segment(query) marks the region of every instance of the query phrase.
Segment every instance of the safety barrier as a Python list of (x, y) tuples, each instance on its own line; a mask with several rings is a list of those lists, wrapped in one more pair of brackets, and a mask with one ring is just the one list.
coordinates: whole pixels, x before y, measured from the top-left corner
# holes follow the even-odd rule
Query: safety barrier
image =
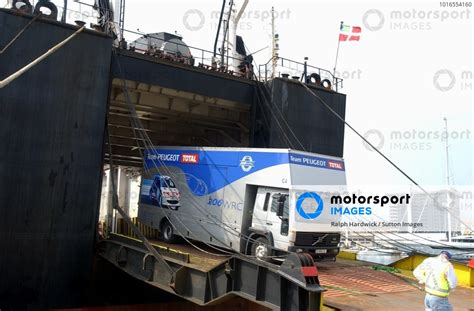
[[(452, 262), (454, 267), (455, 273), (458, 279), (458, 284), (464, 286), (470, 287), (474, 287), (474, 268), (470, 267), (465, 264), (457, 262)], [(396, 262), (391, 265), (392, 266), (399, 269), (409, 271), (411, 272), (427, 258), (427, 256), (421, 255), (413, 255), (411, 256)]]
[[(305, 83), (312, 84), (329, 90), (333, 90), (337, 92), (343, 87), (343, 79), (334, 76), (330, 71), (307, 64), (306, 59), (304, 63), (303, 63), (281, 57), (275, 57), (270, 59), (267, 63), (258, 66), (258, 79), (261, 81), (267, 81), (275, 77), (289, 78), (296, 79)], [(276, 72), (272, 72), (275, 64), (276, 68)]]

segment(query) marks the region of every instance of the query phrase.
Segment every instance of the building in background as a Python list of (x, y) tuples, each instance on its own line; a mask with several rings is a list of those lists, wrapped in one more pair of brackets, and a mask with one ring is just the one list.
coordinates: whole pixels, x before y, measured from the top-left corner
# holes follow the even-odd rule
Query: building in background
[(472, 200), (464, 199), (462, 193), (456, 190), (429, 191), (429, 195), (420, 192), (411, 194), (410, 205), (396, 205), (390, 206), (389, 218), (391, 222), (413, 222), (422, 223), (423, 227), (417, 228), (416, 232), (446, 232), (450, 230), (453, 232), (461, 232), (463, 227), (459, 219), (464, 215), (462, 218), (469, 221), (472, 228)]
[[(141, 174), (141, 170), (136, 168), (122, 167), (121, 166), (116, 169), (116, 181), (117, 193), (119, 201), (119, 204), (130, 217), (133, 218), (137, 217), (138, 211), (138, 202), (140, 190)], [(100, 208), (99, 221), (105, 222), (107, 218), (108, 213), (114, 213), (112, 205), (112, 197), (113, 189), (111, 181), (111, 176), (109, 168), (107, 164), (104, 168), (101, 197)], [(117, 217), (121, 217), (118, 214)]]

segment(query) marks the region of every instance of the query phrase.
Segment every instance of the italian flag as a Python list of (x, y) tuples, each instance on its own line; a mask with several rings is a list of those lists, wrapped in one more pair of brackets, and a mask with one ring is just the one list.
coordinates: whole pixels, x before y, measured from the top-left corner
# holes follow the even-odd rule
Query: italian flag
[(339, 41), (359, 41), (360, 39), (361, 27), (356, 26), (352, 26), (352, 27), (347, 25), (341, 24), (339, 37)]

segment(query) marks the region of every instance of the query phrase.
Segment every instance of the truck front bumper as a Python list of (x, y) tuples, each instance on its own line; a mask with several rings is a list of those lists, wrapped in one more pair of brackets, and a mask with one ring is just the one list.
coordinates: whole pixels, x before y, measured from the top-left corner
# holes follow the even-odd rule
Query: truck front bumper
[(293, 252), (298, 252), (309, 253), (315, 260), (320, 261), (334, 261), (340, 249), (339, 247), (325, 247), (303, 246), (290, 246), (289, 248), (288, 246), (288, 251)]

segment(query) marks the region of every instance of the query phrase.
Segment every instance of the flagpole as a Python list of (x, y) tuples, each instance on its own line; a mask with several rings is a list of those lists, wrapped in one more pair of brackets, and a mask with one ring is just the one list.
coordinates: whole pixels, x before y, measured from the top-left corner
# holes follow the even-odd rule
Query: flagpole
[[(333, 73), (334, 77), (336, 74), (336, 70), (338, 58), (340, 43), (340, 33), (339, 31), (338, 42), (338, 43), (336, 55), (335, 64)], [(340, 30), (341, 32), (343, 25), (343, 21), (341, 21)]]

